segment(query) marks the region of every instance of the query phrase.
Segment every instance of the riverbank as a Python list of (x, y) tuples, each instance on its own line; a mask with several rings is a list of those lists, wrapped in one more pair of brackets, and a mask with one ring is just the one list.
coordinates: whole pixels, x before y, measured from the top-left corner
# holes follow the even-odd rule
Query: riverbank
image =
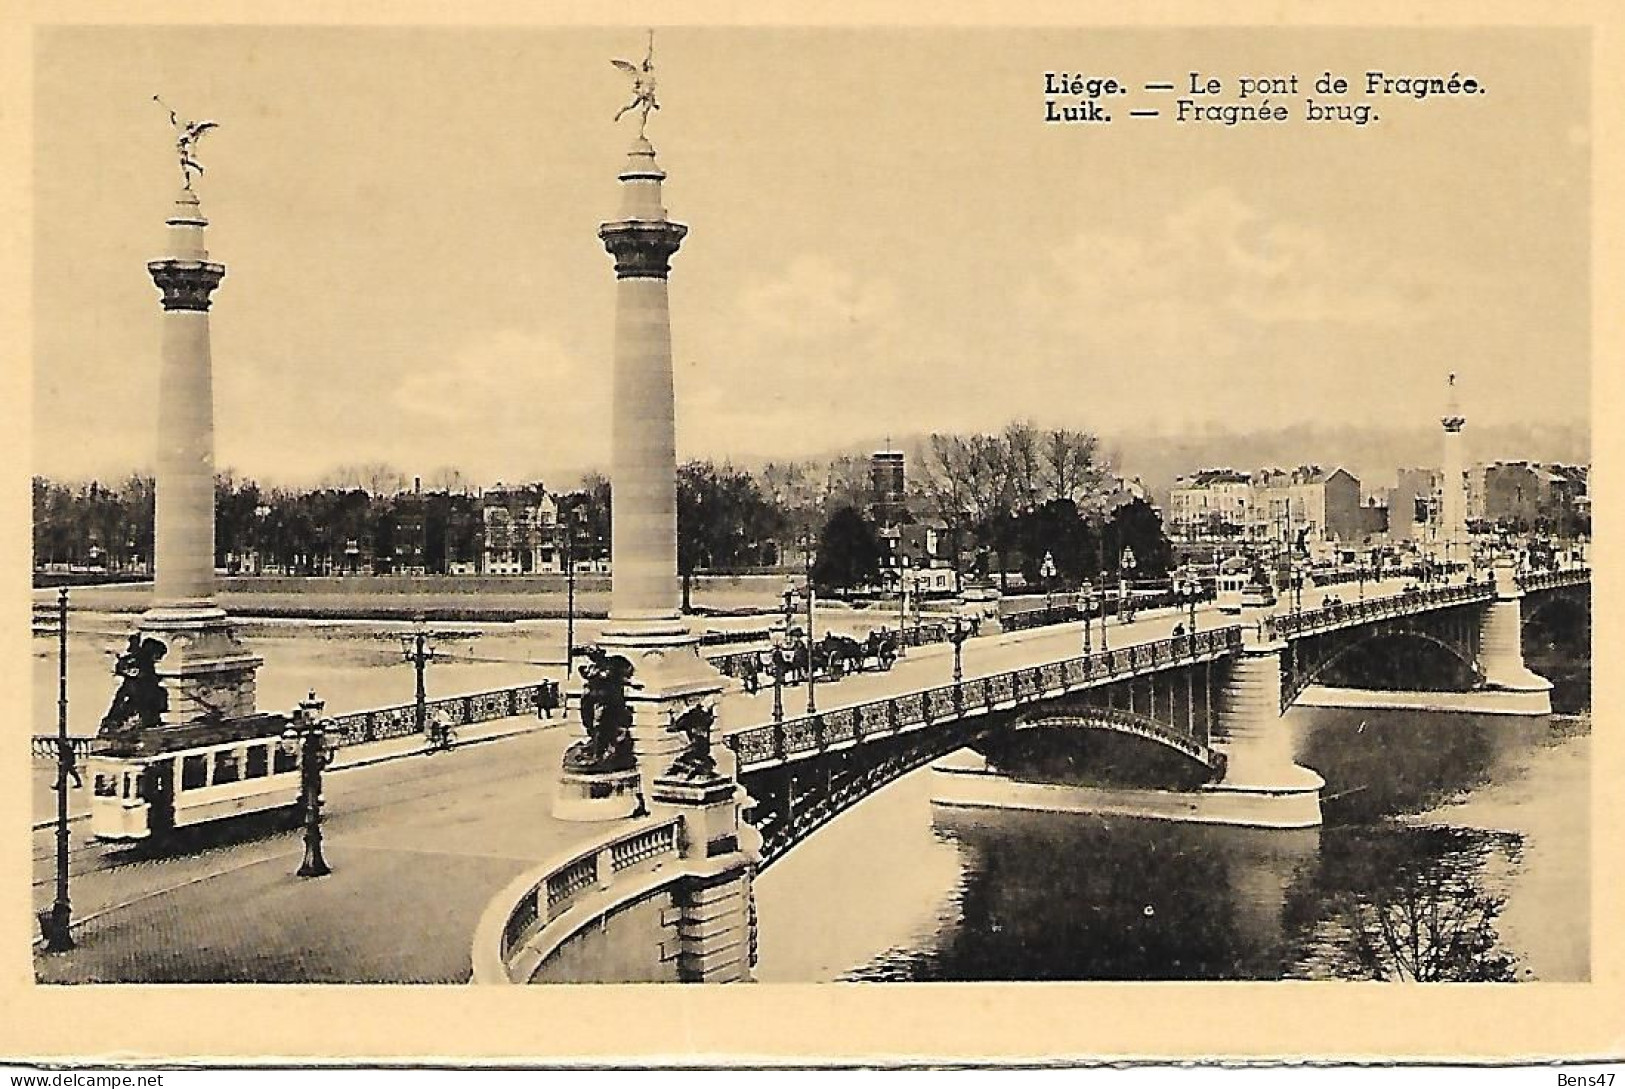
[[(573, 611), (577, 619), (606, 619), (611, 605), (607, 576), (579, 576), (575, 582), (573, 610), (567, 580), (561, 575), (396, 577), (359, 575), (323, 577), (220, 577), (216, 601), (235, 617), (406, 621), (420, 616), (437, 621), (505, 621), (563, 619)], [(697, 578), (692, 592), (692, 613), (702, 616), (758, 616), (780, 610), (783, 580), (767, 576)], [(153, 584), (145, 583), (77, 587), (70, 596), (76, 611), (135, 614), (146, 610), (153, 601)], [(35, 590), (36, 599), (54, 599), (53, 591)]]

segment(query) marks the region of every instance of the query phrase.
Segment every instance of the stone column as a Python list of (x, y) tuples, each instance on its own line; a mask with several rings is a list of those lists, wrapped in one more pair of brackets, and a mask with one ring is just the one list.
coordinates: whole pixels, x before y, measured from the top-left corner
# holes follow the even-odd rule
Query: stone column
[[(698, 655), (698, 640), (682, 620), (677, 569), (675, 411), (667, 282), (671, 260), (687, 233), (687, 226), (668, 220), (660, 189), (665, 177), (651, 144), (640, 135), (631, 146), (623, 172), (621, 218), (602, 224), (598, 234), (614, 260), (617, 280), (613, 381), (612, 468), (612, 597), (610, 621), (598, 643), (606, 652), (627, 658), (633, 665), (633, 686), (628, 692), (641, 795), (647, 802), (655, 792), (655, 780), (668, 770), (682, 743), (668, 728), (682, 711), (728, 686), (725, 678)], [(623, 815), (617, 806), (600, 806), (605, 819)], [(575, 789), (568, 772), (561, 783), (561, 798)], [(574, 805), (575, 819), (583, 819), (589, 810)]]
[(213, 597), (215, 537), (212, 369), (208, 312), (212, 293), (225, 275), (224, 265), (210, 261), (204, 243), (205, 221), (195, 192), (183, 188), (168, 223), (171, 256), (148, 263), (148, 270), (162, 294), (162, 318), (154, 556), (155, 574), (154, 606), (141, 617), (138, 630), (165, 643), (167, 651), (157, 670), (171, 696), (165, 725), (251, 715), (255, 710), (255, 673), (262, 660), (245, 650)]
[(1528, 669), (1523, 658), (1521, 639), (1521, 591), (1517, 582), (1515, 565), (1509, 558), (1497, 559), (1491, 571), (1497, 596), (1485, 608), (1480, 620), (1480, 662), (1486, 688), (1507, 694), (1506, 712), (1534, 715), (1549, 714), (1551, 683)]
[(1310, 827), (1320, 824), (1319, 792), (1325, 783), (1318, 774), (1294, 762), (1292, 731), (1282, 716), (1281, 642), (1247, 646), (1231, 663), (1220, 689), (1211, 744), (1227, 758), (1223, 778), (1204, 789), (1217, 797), (1206, 807), (1214, 819), (1227, 823), (1277, 827)]
[(1455, 376), (1451, 375), (1450, 396), (1446, 413), (1441, 419), (1443, 431), (1439, 541), (1445, 559), (1467, 561), (1468, 533), (1466, 519), (1466, 495), (1464, 475), (1463, 435), (1465, 417), (1459, 412), (1455, 390)]

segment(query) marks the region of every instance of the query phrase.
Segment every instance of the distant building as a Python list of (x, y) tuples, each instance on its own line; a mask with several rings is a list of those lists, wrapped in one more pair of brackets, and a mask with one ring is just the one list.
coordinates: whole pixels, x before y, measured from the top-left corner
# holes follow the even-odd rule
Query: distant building
[[(1409, 541), (1420, 540), (1428, 536), (1428, 527), (1433, 519), (1440, 487), (1441, 475), (1438, 470), (1427, 468), (1403, 468), (1398, 470), (1396, 486), (1388, 491), (1388, 537), (1394, 541)], [(1472, 504), (1471, 495), (1469, 491), (1469, 510)]]
[(1186, 541), (1232, 539), (1244, 535), (1251, 516), (1254, 497), (1251, 474), (1225, 468), (1203, 469), (1176, 480), (1170, 494), (1170, 531)]
[(1492, 525), (1514, 529), (1542, 529), (1564, 535), (1585, 531), (1589, 525), (1588, 467), (1523, 461), (1499, 461), (1484, 466), (1484, 520)]
[(872, 453), (870, 461), (871, 481), (870, 514), (876, 525), (882, 527), (893, 526), (906, 519), (906, 495), (905, 456), (903, 452), (889, 450)]
[(557, 504), (542, 485), (504, 486), (499, 484), (481, 494), (481, 515), (483, 527), (481, 573), (498, 575), (561, 572), (557, 530)]
[(1326, 470), (1310, 465), (1287, 471), (1272, 469), (1261, 470), (1254, 478), (1255, 489), (1248, 534), (1251, 539), (1280, 541), (1288, 544), (1337, 542), (1353, 545), (1365, 539), (1366, 516), (1362, 511), (1360, 481), (1344, 468)]

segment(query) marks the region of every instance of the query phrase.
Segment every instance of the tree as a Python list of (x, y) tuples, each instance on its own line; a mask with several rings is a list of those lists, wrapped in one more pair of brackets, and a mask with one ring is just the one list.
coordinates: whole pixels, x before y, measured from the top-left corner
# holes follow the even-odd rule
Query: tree
[(1115, 566), (1126, 548), (1131, 549), (1135, 559), (1134, 576), (1144, 578), (1160, 578), (1171, 568), (1173, 560), (1172, 546), (1165, 533), (1160, 515), (1144, 499), (1136, 498), (1114, 510), (1104, 530), (1107, 566)]
[(874, 527), (867, 517), (854, 506), (846, 505), (835, 509), (822, 530), (812, 574), (813, 586), (822, 591), (846, 590), (873, 584), (878, 580), (882, 548)]
[(682, 576), (683, 610), (690, 609), (692, 575), (699, 569), (725, 569), (760, 563), (763, 551), (782, 531), (786, 519), (774, 508), (750, 473), (725, 465), (720, 469), (710, 462), (695, 461), (681, 466), (678, 472), (677, 503), (678, 565)]
[(1050, 499), (1034, 510), (1014, 517), (1012, 536), (1021, 557), (1020, 569), (1029, 584), (1039, 581), (1043, 556), (1052, 555), (1058, 579), (1069, 583), (1078, 583), (1095, 571), (1097, 564), (1096, 535), (1079, 513), (1076, 505), (1071, 499)]

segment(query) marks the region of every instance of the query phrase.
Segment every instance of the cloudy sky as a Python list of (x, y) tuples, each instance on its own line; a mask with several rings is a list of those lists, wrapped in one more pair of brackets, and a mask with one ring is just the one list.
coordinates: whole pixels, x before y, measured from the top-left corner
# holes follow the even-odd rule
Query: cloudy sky
[[(1582, 424), (1589, 415), (1589, 46), (1583, 32), (1309, 30), (844, 30), (686, 28), (657, 33), (661, 110), (651, 121), (672, 215), (692, 228), (671, 274), (680, 454), (716, 457), (796, 456), (936, 429), (995, 429), (1013, 417), (1100, 431), (1124, 447), (1183, 429), (1273, 429), (1309, 421), (1436, 428), (1445, 372), (1460, 371), (1474, 421)], [(385, 460), (411, 475), (454, 464), (476, 479), (565, 478), (606, 461), (614, 276), (595, 230), (618, 207), (616, 175), (635, 126), (609, 124), (628, 91), (610, 56), (642, 57), (642, 33), (623, 29), (42, 29), (35, 45), (34, 470), (63, 477), (115, 473), (152, 462), (160, 310), (144, 262), (163, 254), (163, 221), (179, 182), (168, 121), (150, 96), (221, 124), (201, 145), (211, 253), (229, 269), (212, 311), (219, 465), (277, 482), (309, 482), (338, 464)], [(1283, 98), (1296, 116), (1319, 73), (1368, 70), (1475, 75), (1489, 90), (1470, 99), (1382, 99), (1374, 126), (1177, 125), (1168, 118), (1070, 126), (1044, 124), (1043, 73), (1058, 69), (1147, 81), (1298, 72), (1301, 93)], [(1172, 96), (1138, 93), (1116, 109), (1172, 105)]]

